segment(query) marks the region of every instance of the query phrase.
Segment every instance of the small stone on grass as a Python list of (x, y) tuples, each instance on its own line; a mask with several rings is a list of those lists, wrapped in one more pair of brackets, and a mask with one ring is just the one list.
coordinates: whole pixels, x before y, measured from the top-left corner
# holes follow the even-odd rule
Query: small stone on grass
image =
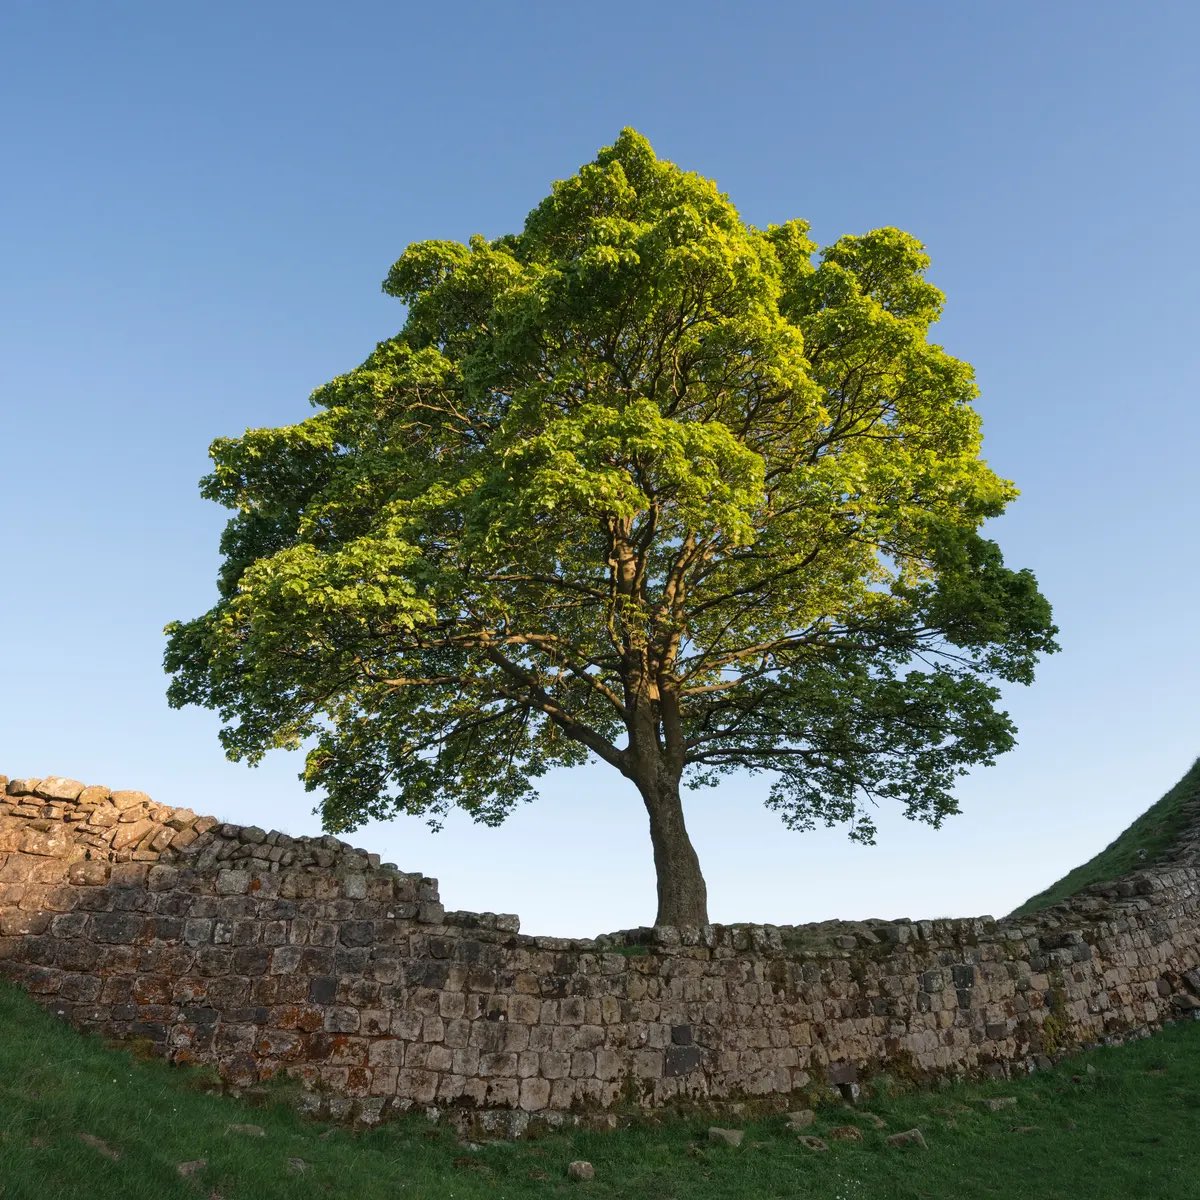
[(787, 1112), (788, 1129), (797, 1130), (809, 1127), (813, 1124), (815, 1117), (814, 1111), (810, 1109)]
[(255, 1124), (235, 1124), (227, 1125), (226, 1134), (232, 1133), (246, 1136), (262, 1138), (266, 1137), (266, 1132), (264, 1128)]
[(832, 1140), (849, 1141), (863, 1141), (863, 1136), (862, 1131), (855, 1126), (849, 1125), (844, 1125), (830, 1129), (829, 1136)]
[(190, 1177), (207, 1168), (207, 1159), (198, 1159), (179, 1163), (176, 1167), (177, 1172), (181, 1177), (186, 1178)]
[(120, 1152), (114, 1149), (101, 1139), (89, 1133), (81, 1132), (78, 1136), (80, 1141), (112, 1161), (117, 1161), (120, 1157)]
[(901, 1132), (891, 1135), (886, 1138), (887, 1145), (898, 1148), (914, 1146), (927, 1150), (927, 1144), (920, 1129), (915, 1128), (910, 1130)]
[(824, 1152), (829, 1150), (828, 1144), (822, 1138), (811, 1135), (803, 1135), (798, 1138), (799, 1143), (811, 1151), (816, 1152)]
[(568, 1176), (573, 1180), (580, 1181), (585, 1181), (592, 1180), (595, 1175), (595, 1170), (593, 1165), (589, 1162), (581, 1160), (571, 1162), (568, 1166), (567, 1171)]
[(708, 1131), (708, 1141), (734, 1147), (739, 1146), (744, 1138), (744, 1131), (714, 1127), (710, 1127)]

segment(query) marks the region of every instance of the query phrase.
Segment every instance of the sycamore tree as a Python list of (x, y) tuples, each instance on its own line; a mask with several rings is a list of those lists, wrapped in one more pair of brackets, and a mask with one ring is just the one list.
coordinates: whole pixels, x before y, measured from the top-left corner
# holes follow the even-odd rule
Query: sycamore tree
[(845, 822), (854, 838), (871, 841), (875, 806), (886, 801), (934, 827), (955, 810), (954, 778), (1014, 745), (1014, 725), (998, 705), (997, 681), (1031, 682), (1037, 655), (1055, 649), (1050, 610), (1029, 570), (1012, 571), (979, 529), (1017, 494), (983, 462), (972, 369), (928, 339), (944, 298), (926, 279), (922, 244), (895, 228), (842, 238), (820, 252), (799, 219), (761, 229), (746, 224), (713, 182), (657, 158), (645, 138), (629, 129), (531, 211), (520, 234), (412, 244), (391, 269), (383, 288), (408, 306), (404, 328), (358, 367), (314, 392), (315, 414), (296, 424), (216, 440), (202, 494), (234, 510), (222, 539), (218, 601), (200, 618), (168, 626), (169, 701), (216, 709), (227, 754), (254, 762), (271, 748), (308, 746), (303, 775), (331, 832), (402, 811), (438, 820), (456, 805), (488, 825), (500, 822), (548, 769), (598, 760), (628, 780), (647, 808), (658, 887), (658, 924), (707, 923), (706, 885), (685, 822), (680, 786), (709, 787), (731, 772), (766, 775), (765, 801), (793, 829)]

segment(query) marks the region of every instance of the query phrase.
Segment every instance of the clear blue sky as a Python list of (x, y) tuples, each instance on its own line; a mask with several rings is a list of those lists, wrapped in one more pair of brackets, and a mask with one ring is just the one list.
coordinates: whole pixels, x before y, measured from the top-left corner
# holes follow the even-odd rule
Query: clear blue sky
[[(355, 364), (403, 319), (378, 282), (410, 240), (513, 231), (554, 179), (570, 174), (628, 123), (648, 135), (660, 154), (715, 178), (752, 223), (805, 216), (821, 242), (888, 223), (923, 238), (948, 301), (939, 340), (978, 368), (987, 456), (1024, 494), (993, 532), (1013, 565), (1033, 567), (1055, 607), (1065, 649), (1009, 701), (1021, 731), (1019, 748), (961, 785), (963, 812), (940, 832), (884, 818), (877, 848), (855, 847), (838, 831), (792, 836), (761, 807), (758, 781), (733, 781), (693, 799), (690, 816), (717, 920), (1002, 913), (1108, 842), (1200, 755), (1197, 369), (1200, 352), (1199, 8), (1194, 3), (524, 3), (520, 4), (90, 3), (9, 0), (0, 7), (3, 254), (0, 293), (0, 772), (74, 775), (248, 823), (315, 832), (298, 756), (278, 754), (255, 771), (223, 761), (211, 714), (165, 706), (161, 626), (210, 606), (223, 513), (196, 494), (211, 438), (304, 418), (311, 389)], [(548, 780), (542, 799), (495, 832), (455, 819), (436, 837), (413, 819), (365, 829), (355, 839), (410, 868), (440, 876), (448, 906), (518, 911), (531, 932), (587, 934), (650, 920), (654, 893), (644, 812), (626, 783), (601, 766)]]

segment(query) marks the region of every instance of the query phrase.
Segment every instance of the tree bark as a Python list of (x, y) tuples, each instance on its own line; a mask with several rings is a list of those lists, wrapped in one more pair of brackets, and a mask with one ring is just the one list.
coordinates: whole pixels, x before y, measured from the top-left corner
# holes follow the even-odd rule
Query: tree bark
[(660, 925), (708, 925), (707, 891), (697, 855), (685, 827), (678, 777), (661, 767), (637, 783), (648, 813), (657, 879), (658, 909), (655, 924)]

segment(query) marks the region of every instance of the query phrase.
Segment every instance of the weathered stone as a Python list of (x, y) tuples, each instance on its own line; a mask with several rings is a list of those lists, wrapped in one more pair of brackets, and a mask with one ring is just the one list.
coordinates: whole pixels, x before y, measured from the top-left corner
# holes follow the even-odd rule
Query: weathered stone
[(193, 1176), (204, 1170), (208, 1165), (206, 1159), (198, 1159), (179, 1163), (176, 1167), (176, 1171), (181, 1177), (188, 1178)]
[(815, 1114), (813, 1110), (809, 1109), (803, 1109), (786, 1113), (788, 1126), (791, 1130), (797, 1130), (807, 1128), (812, 1125), (815, 1119)]
[(109, 871), (109, 881), (111, 886), (115, 888), (141, 888), (145, 886), (148, 878), (149, 867), (147, 863), (131, 862), (123, 862), (112, 865)]
[(570, 1179), (577, 1181), (588, 1181), (594, 1179), (595, 1175), (594, 1165), (589, 1162), (581, 1160), (570, 1162), (567, 1169), (567, 1174)]
[(222, 895), (238, 895), (246, 893), (250, 886), (252, 877), (249, 871), (231, 869), (219, 871), (216, 877), (216, 891)]
[(921, 1149), (926, 1149), (927, 1145), (922, 1132), (918, 1127), (909, 1130), (896, 1133), (888, 1136), (885, 1140), (888, 1146), (897, 1148), (912, 1147), (917, 1147)]
[(674, 1077), (688, 1074), (698, 1069), (702, 1062), (702, 1055), (700, 1047), (693, 1045), (672, 1045), (667, 1048), (665, 1055), (664, 1072), (667, 1077)]
[(551, 1091), (551, 1084), (549, 1080), (535, 1077), (522, 1078), (520, 1085), (520, 1107), (527, 1111), (539, 1111), (546, 1108), (549, 1104)]
[(798, 1143), (811, 1151), (816, 1152), (825, 1152), (829, 1150), (829, 1146), (822, 1138), (812, 1135), (802, 1135), (797, 1138)]
[(740, 1146), (744, 1138), (744, 1131), (740, 1130), (717, 1127), (709, 1127), (708, 1132), (708, 1141), (732, 1147)]
[(72, 885), (89, 887), (103, 885), (108, 880), (109, 866), (106, 862), (95, 860), (85, 860), (72, 863), (69, 869), (68, 880)]
[(260, 1125), (249, 1123), (234, 1123), (226, 1126), (225, 1133), (258, 1138), (266, 1138), (266, 1130)]
[(192, 845), (200, 836), (194, 828), (185, 828), (176, 832), (172, 840), (172, 847), (176, 850), (182, 850)]
[(49, 800), (75, 801), (83, 791), (85, 786), (81, 781), (55, 776), (42, 778), (35, 788), (35, 794)]
[(828, 1135), (832, 1140), (841, 1141), (860, 1141), (864, 1138), (862, 1132), (858, 1127), (851, 1125), (843, 1125), (831, 1128)]
[(118, 790), (111, 793), (111, 802), (116, 808), (123, 811), (139, 805), (149, 805), (151, 801), (149, 796), (142, 792), (131, 790)]
[(25, 832), (19, 846), (20, 853), (48, 857), (65, 857), (70, 847), (70, 838), (65, 826), (59, 825), (46, 830), (29, 829)]
[(129, 912), (103, 912), (94, 914), (92, 918), (92, 935), (95, 941), (112, 944), (128, 944), (141, 934), (145, 926), (145, 917), (139, 913)]
[(50, 913), (10, 910), (0, 911), (0, 936), (9, 937), (23, 937), (42, 935), (50, 925), (52, 918)]
[(119, 823), (115, 828), (110, 845), (114, 851), (120, 851), (135, 844), (156, 828), (152, 821), (143, 819), (127, 823)]

